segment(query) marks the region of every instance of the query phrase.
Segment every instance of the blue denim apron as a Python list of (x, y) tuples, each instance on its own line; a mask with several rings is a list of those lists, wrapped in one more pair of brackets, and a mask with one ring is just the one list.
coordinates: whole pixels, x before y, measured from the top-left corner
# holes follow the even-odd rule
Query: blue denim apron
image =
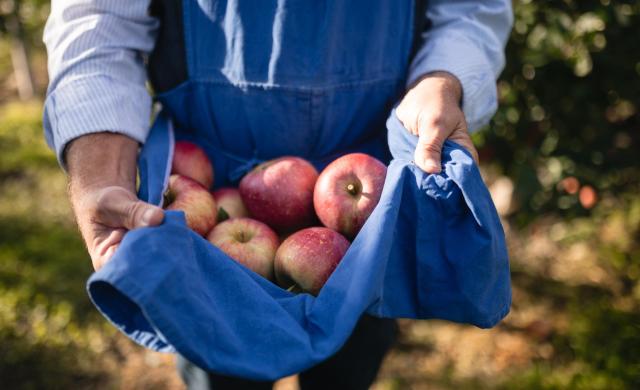
[(289, 293), (238, 264), (186, 227), (182, 212), (168, 212), (162, 226), (129, 231), (112, 260), (88, 281), (88, 293), (99, 310), (116, 326), (139, 344), (160, 351), (177, 352), (202, 368), (224, 374), (255, 379), (273, 379), (301, 371), (326, 359), (341, 347), (363, 312), (379, 317), (438, 318), (490, 328), (508, 313), (511, 297), (508, 261), (502, 228), (488, 192), (469, 153), (448, 140), (443, 151), (443, 173), (427, 175), (411, 162), (417, 139), (404, 129), (391, 110), (404, 84), (413, 35), (413, 5), (410, 1), (384, 0), (316, 1), (244, 1), (184, 0), (183, 12), (188, 79), (177, 87), (157, 96), (163, 107), (140, 154), (140, 198), (159, 205), (162, 201), (174, 139), (192, 140), (206, 148), (216, 170), (215, 187), (234, 184), (255, 164), (281, 155), (301, 155), (321, 168), (337, 156), (352, 151), (364, 151), (390, 163), (381, 201), (318, 296)]

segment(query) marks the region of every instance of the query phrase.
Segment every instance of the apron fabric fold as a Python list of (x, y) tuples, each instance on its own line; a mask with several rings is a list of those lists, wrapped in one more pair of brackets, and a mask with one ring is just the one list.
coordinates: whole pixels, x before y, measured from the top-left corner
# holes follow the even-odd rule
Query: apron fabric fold
[[(238, 1), (184, 0), (183, 4), (188, 80), (157, 97), (163, 106), (139, 155), (140, 199), (161, 205), (175, 140), (190, 140), (201, 144), (212, 160), (216, 174), (215, 187), (233, 185), (257, 163), (283, 155), (296, 155), (310, 160), (319, 170), (344, 153), (359, 151), (373, 155), (389, 165), (381, 200), (318, 296), (289, 293), (237, 263), (187, 227), (182, 212), (167, 212), (163, 225), (129, 231), (111, 261), (88, 279), (87, 288), (91, 299), (104, 316), (135, 342), (157, 351), (176, 352), (205, 370), (256, 380), (272, 380), (304, 370), (328, 358), (342, 346), (362, 314), (391, 318), (442, 319), (491, 328), (508, 313), (511, 299), (508, 257), (502, 227), (490, 196), (469, 153), (449, 140), (443, 148), (443, 172), (427, 175), (412, 162), (417, 139), (403, 128), (392, 109), (402, 90), (412, 44), (413, 3), (393, 0), (305, 2), (283, 0), (259, 7)], [(267, 24), (260, 13), (271, 15)]]
[[(158, 351), (178, 352), (201, 368), (225, 374), (254, 379), (275, 379), (304, 370), (326, 359), (340, 348), (363, 313), (381, 317), (430, 319), (436, 318), (471, 324), (484, 328), (493, 326), (508, 313), (511, 299), (508, 260), (502, 228), (488, 192), (470, 155), (454, 142), (446, 141), (443, 153), (443, 174), (427, 175), (411, 162), (415, 138), (403, 129), (392, 112), (389, 121), (389, 141), (394, 158), (389, 166), (381, 200), (352, 244), (344, 258), (317, 297), (306, 294), (295, 295), (280, 288), (237, 263), (187, 227), (182, 212), (168, 212), (164, 223), (160, 227), (138, 229), (128, 233), (111, 261), (91, 277), (88, 283), (89, 295), (98, 308), (114, 325), (139, 344)], [(161, 199), (171, 138), (169, 120), (161, 114), (141, 155), (141, 187), (151, 200)]]

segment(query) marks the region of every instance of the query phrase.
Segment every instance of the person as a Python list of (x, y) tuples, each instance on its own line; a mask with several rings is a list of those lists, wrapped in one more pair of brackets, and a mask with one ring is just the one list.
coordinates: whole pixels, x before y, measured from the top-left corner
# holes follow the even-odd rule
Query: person
[[(428, 173), (441, 172), (440, 153), (447, 138), (463, 146), (478, 160), (469, 132), (485, 125), (497, 109), (496, 79), (504, 65), (504, 48), (513, 21), (510, 0), (411, 1), (385, 0), (321, 1), (157, 0), (53, 0), (44, 36), (48, 52), (50, 83), (45, 104), (44, 121), (45, 137), (69, 176), (69, 196), (78, 224), (96, 271), (110, 259), (128, 230), (163, 223), (163, 210), (136, 198), (136, 159), (140, 145), (146, 141), (153, 105), (146, 83), (149, 79), (155, 95), (178, 126), (209, 134), (210, 145), (221, 151), (212, 156), (217, 173), (216, 186), (234, 182), (226, 167), (227, 152), (235, 156), (270, 158), (278, 155), (327, 156), (379, 136), (391, 107), (398, 102), (395, 114), (407, 130), (418, 137), (414, 163)], [(391, 347), (396, 329), (394, 321), (364, 316), (342, 350), (325, 362), (300, 375), (301, 388), (369, 388), (387, 351)], [(189, 388), (268, 388), (272, 385), (205, 372), (185, 360), (178, 361)]]

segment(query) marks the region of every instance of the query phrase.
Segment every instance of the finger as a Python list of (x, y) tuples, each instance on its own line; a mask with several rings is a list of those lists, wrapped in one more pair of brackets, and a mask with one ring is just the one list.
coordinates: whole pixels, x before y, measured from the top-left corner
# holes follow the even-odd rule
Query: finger
[(93, 267), (97, 271), (103, 267), (108, 261), (110, 261), (113, 256), (113, 255), (118, 247), (118, 245), (112, 245), (104, 254), (100, 255), (91, 255)]
[(95, 270), (100, 269), (104, 264), (110, 260), (124, 237), (126, 230), (124, 229), (115, 229), (110, 231), (106, 237), (97, 237), (94, 241), (94, 246), (90, 253)]
[(395, 114), (398, 119), (402, 124), (405, 129), (414, 135), (418, 135), (417, 127), (417, 119), (415, 115), (409, 115), (409, 111), (410, 111), (407, 107), (407, 103), (403, 101), (396, 109)]
[(469, 135), (465, 130), (466, 135), (456, 136), (452, 135), (451, 140), (457, 143), (467, 150), (471, 155), (476, 164), (479, 164), (479, 158), (478, 153)]
[(162, 209), (141, 201), (131, 192), (121, 187), (107, 187), (99, 194), (97, 202), (97, 209), (99, 222), (110, 227), (119, 228), (123, 227), (129, 230), (141, 227), (154, 226), (160, 224), (164, 217), (164, 213)]
[(451, 133), (450, 139), (460, 145), (468, 151), (471, 155), (476, 164), (479, 164), (479, 156), (477, 151), (474, 145), (470, 135), (467, 129), (466, 122), (462, 122), (462, 124), (456, 128), (452, 134)]
[(419, 131), (419, 137), (415, 152), (414, 158), (417, 165), (427, 173), (439, 173), (441, 170), (441, 153), (443, 145), (449, 134), (445, 127), (436, 123), (429, 126), (425, 124), (421, 125)]
[(95, 255), (100, 256), (104, 256), (108, 251), (111, 247), (116, 246), (121, 242), (124, 237), (127, 229), (114, 229), (107, 232), (105, 238), (103, 233), (102, 237), (96, 237), (93, 251)]

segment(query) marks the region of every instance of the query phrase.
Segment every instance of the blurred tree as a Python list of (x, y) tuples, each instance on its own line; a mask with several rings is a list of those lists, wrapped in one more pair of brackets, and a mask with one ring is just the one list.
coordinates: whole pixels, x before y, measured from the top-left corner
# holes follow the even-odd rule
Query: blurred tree
[(20, 6), (21, 2), (9, 1), (4, 1), (2, 4), (3, 11), (8, 10), (5, 14), (0, 14), (0, 25), (4, 31), (8, 34), (11, 41), (11, 55), (17, 89), (21, 100), (28, 100), (34, 97), (34, 84), (30, 67), (28, 54), (25, 42), (24, 30), (20, 18)]
[(600, 199), (626, 191), (637, 191), (640, 175), (636, 150), (640, 145), (640, 113), (640, 52), (636, 49), (640, 32), (640, 1), (580, 0), (560, 0), (541, 2), (518, 0), (515, 4), (515, 24), (507, 51), (507, 65), (498, 85), (501, 106), (488, 131), (479, 133), (475, 138), (480, 148), (481, 160), (497, 165), (502, 172), (514, 180), (515, 192), (520, 208), (515, 218), (522, 224), (530, 222), (541, 212), (560, 212), (565, 216), (585, 215)]
[(29, 53), (33, 43), (41, 41), (41, 28), (44, 23), (44, 18), (48, 10), (48, 2), (39, 0), (0, 0), (0, 37), (6, 36), (10, 43), (10, 53), (17, 92), (20, 100), (28, 100), (34, 97), (35, 91), (35, 85), (30, 63)]

